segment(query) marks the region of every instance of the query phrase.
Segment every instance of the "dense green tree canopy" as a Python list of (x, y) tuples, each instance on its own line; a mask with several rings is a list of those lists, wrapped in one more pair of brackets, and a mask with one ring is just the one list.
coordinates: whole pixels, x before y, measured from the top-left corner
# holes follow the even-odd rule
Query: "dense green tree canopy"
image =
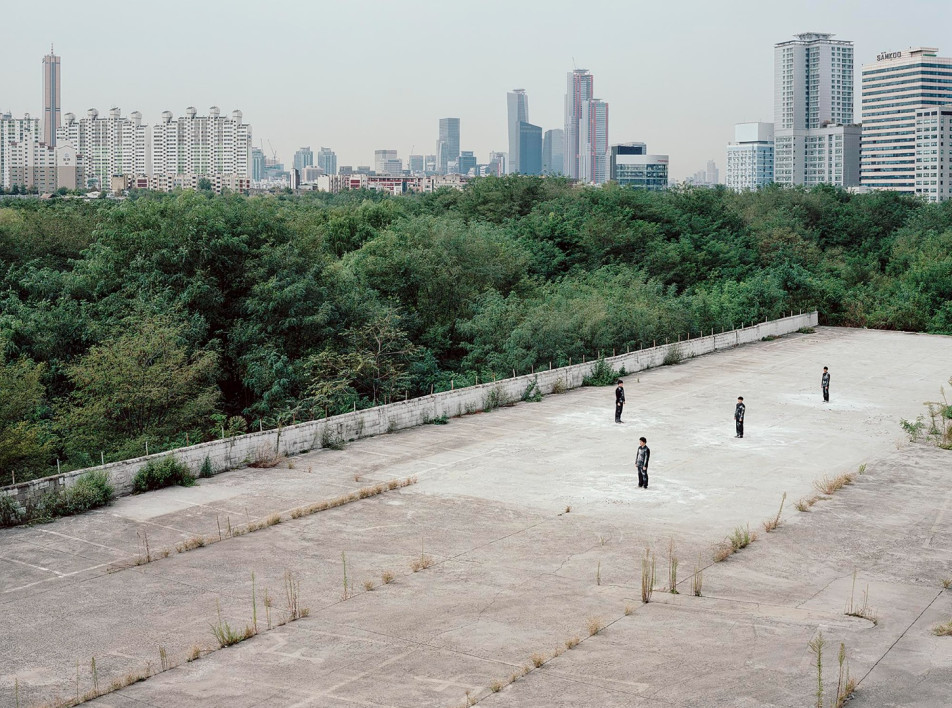
[(679, 337), (816, 307), (823, 323), (952, 334), (952, 203), (932, 206), (907, 195), (886, 192), (858, 195), (827, 187), (809, 190), (773, 188), (737, 195), (720, 188), (649, 193), (616, 187), (579, 187), (564, 180), (514, 176), (476, 180), (464, 190), (392, 198), (376, 192), (255, 197), (215, 196), (207, 190), (166, 195), (138, 191), (124, 201), (0, 199), (0, 401), (0, 482), (46, 473), (59, 461), (69, 468), (143, 452), (145, 440), (156, 451), (243, 430), (274, 426), (488, 378)]

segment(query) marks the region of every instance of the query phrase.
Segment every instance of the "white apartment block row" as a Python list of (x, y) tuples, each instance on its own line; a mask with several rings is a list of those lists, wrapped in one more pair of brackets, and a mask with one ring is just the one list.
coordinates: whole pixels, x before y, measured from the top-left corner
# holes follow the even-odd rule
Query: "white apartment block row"
[(952, 198), (952, 104), (946, 106), (923, 108), (916, 111), (915, 124), (916, 137), (915, 146), (915, 193), (931, 202), (943, 202)]
[(166, 175), (201, 176), (234, 175), (239, 178), (250, 177), (251, 126), (242, 122), (242, 111), (233, 111), (230, 116), (222, 116), (220, 110), (213, 106), (207, 116), (198, 116), (195, 107), (187, 108), (184, 116), (175, 119), (170, 111), (163, 112), (161, 122), (151, 127), (144, 124), (140, 113), (136, 110), (127, 118), (122, 116), (119, 108), (112, 108), (106, 116), (100, 116), (96, 109), (90, 109), (85, 118), (77, 120), (75, 114), (67, 113), (64, 117), (66, 123), (57, 130), (57, 141), (70, 141), (84, 157), (87, 185), (110, 188), (112, 176)]

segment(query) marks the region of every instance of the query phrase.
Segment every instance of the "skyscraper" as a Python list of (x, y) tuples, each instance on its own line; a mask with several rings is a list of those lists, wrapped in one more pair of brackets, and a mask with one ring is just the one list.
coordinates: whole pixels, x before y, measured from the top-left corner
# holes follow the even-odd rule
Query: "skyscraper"
[(321, 168), (326, 175), (333, 175), (337, 174), (337, 157), (335, 152), (329, 148), (325, 147), (321, 147), (317, 156), (317, 166)]
[(440, 174), (447, 174), (449, 163), (457, 161), (460, 153), (460, 118), (440, 118), (439, 123), (439, 137), (437, 143), (437, 169)]
[(565, 134), (563, 129), (553, 129), (545, 132), (543, 138), (542, 174), (551, 175), (559, 175), (564, 174), (564, 136)]
[(477, 160), (472, 151), (462, 151), (458, 159), (458, 170), (461, 175), (468, 175), (471, 170), (475, 170), (477, 166)]
[(302, 173), (305, 167), (314, 166), (314, 154), (310, 147), (302, 147), (294, 154), (293, 163), (293, 167)]
[[(935, 145), (939, 115), (919, 116), (923, 119), (934, 118), (926, 131), (921, 123), (917, 129), (917, 110), (952, 104), (952, 58), (938, 57), (936, 48), (919, 47), (906, 50), (879, 54), (876, 62), (862, 66), (862, 103), (863, 109), (861, 179), (863, 186), (920, 194), (924, 177), (918, 176), (917, 167), (931, 162), (939, 149), (948, 145)], [(931, 174), (927, 184), (931, 188), (935, 183)], [(929, 149), (917, 156), (920, 149)]]
[(515, 172), (520, 171), (519, 149), (520, 143), (520, 123), (528, 123), (528, 98), (524, 89), (516, 89), (507, 94), (508, 124), (510, 171)]
[(833, 34), (809, 32), (795, 35), (796, 39), (779, 43), (775, 47), (775, 178), (778, 183), (789, 185), (831, 183), (846, 187), (858, 184), (858, 129), (853, 125), (853, 42), (832, 39)]
[(60, 127), (61, 121), (60, 68), (60, 57), (53, 54), (52, 44), (50, 54), (43, 57), (43, 130), (42, 141), (49, 146), (56, 146), (56, 130)]
[(518, 169), (514, 170), (509, 171), (527, 175), (539, 175), (542, 171), (542, 128), (524, 121), (520, 121), (519, 126), (518, 157), (519, 162)]
[(251, 177), (253, 181), (261, 181), (264, 177), (265, 156), (262, 149), (251, 147)]
[(728, 188), (734, 191), (755, 190), (774, 182), (774, 127), (772, 123), (756, 122), (735, 125), (735, 142), (727, 147), (727, 166), (726, 183)]
[(564, 146), (564, 161), (565, 175), (578, 180), (580, 169), (579, 163), (582, 158), (582, 147), (579, 133), (583, 107), (593, 96), (593, 77), (587, 69), (577, 69), (567, 74), (567, 89), (565, 97)]
[(600, 99), (590, 99), (583, 102), (578, 128), (579, 157), (577, 177), (579, 181), (594, 184), (601, 184), (609, 180), (608, 104)]
[[(252, 177), (251, 144), (251, 126), (243, 122), (243, 113), (236, 109), (228, 116), (222, 116), (218, 106), (211, 106), (208, 116), (198, 116), (195, 108), (190, 106), (185, 110), (185, 115), (174, 120), (171, 111), (163, 111), (160, 123), (152, 125), (151, 136), (152, 171), (154, 175), (176, 175), (208, 177), (230, 175), (243, 178)], [(269, 167), (269, 160), (265, 159), (265, 172)]]
[(36, 118), (31, 118), (28, 114), (21, 118), (15, 118), (9, 113), (0, 114), (0, 188), (8, 189), (13, 186), (14, 182), (10, 171), (13, 164), (13, 143), (28, 143), (39, 142), (40, 120)]

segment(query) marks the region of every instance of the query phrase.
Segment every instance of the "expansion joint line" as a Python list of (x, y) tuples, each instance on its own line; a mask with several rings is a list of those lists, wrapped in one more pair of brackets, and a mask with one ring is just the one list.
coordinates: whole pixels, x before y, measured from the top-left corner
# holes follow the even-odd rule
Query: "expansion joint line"
[(856, 684), (857, 688), (865, 680), (896, 645), (920, 619), (926, 611), (928, 611), (939, 597), (943, 594), (944, 590), (940, 589), (932, 600), (913, 620), (870, 668)]

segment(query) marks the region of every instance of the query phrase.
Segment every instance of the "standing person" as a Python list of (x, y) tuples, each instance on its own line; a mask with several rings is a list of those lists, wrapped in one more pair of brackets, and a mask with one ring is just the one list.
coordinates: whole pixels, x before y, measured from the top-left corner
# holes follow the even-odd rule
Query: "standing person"
[(744, 420), (746, 407), (745, 406), (743, 397), (738, 397), (734, 416), (736, 432), (736, 438), (744, 438)]
[(623, 382), (620, 378), (617, 382), (617, 386), (615, 390), (615, 423), (622, 423), (621, 417), (625, 401), (625, 395)]
[(830, 375), (828, 372), (828, 367), (823, 367), (823, 372), (821, 380), (821, 385), (823, 397), (824, 402), (829, 402), (829, 397)]
[(646, 437), (641, 437), (637, 451), (636, 458), (636, 465), (638, 473), (639, 487), (648, 489), (648, 466), (650, 455), (650, 449), (646, 446)]

